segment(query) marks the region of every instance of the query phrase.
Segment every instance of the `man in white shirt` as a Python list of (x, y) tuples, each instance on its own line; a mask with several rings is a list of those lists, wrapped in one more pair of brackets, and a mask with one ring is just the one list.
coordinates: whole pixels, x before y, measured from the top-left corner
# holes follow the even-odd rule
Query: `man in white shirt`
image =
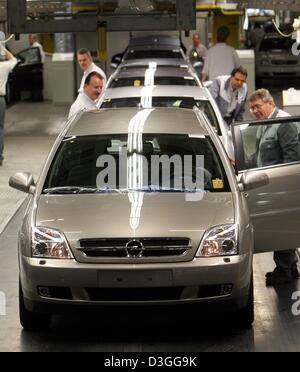
[(31, 48), (35, 48), (35, 47), (39, 48), (41, 56), (41, 61), (44, 65), (45, 61), (45, 54), (42, 46), (37, 40), (37, 35), (35, 34), (29, 34), (28, 39), (29, 37), (29, 43)]
[(85, 80), (90, 73), (95, 71), (101, 75), (103, 79), (103, 85), (105, 88), (107, 79), (105, 74), (103, 70), (94, 63), (90, 52), (88, 49), (83, 48), (78, 51), (77, 56), (77, 60), (80, 67), (83, 72), (83, 76), (81, 82), (80, 87), (78, 91), (80, 93), (82, 93), (84, 89)]
[(204, 68), (202, 74), (202, 81), (213, 80), (220, 76), (230, 75), (233, 70), (241, 66), (240, 59), (235, 49), (227, 45), (226, 42), (230, 33), (229, 29), (226, 27), (222, 27), (218, 29), (217, 40), (217, 44), (208, 51), (205, 61)]
[(207, 49), (201, 42), (201, 37), (199, 33), (195, 33), (193, 36), (193, 44), (189, 46), (188, 50), (187, 50), (186, 54), (188, 61), (192, 64), (196, 62), (202, 60), (203, 62), (207, 54)]
[(103, 77), (99, 73), (94, 71), (89, 74), (86, 78), (84, 85), (83, 92), (79, 93), (77, 98), (71, 107), (69, 112), (68, 119), (74, 116), (80, 111), (84, 109), (90, 110), (97, 109), (97, 102), (101, 95), (102, 91), (104, 87), (103, 81)]
[(6, 103), (5, 99), (6, 93), (6, 86), (9, 74), (13, 70), (17, 63), (17, 61), (15, 57), (1, 45), (0, 47), (1, 51), (0, 66), (0, 167), (3, 163), (4, 133), (4, 125), (5, 117)]

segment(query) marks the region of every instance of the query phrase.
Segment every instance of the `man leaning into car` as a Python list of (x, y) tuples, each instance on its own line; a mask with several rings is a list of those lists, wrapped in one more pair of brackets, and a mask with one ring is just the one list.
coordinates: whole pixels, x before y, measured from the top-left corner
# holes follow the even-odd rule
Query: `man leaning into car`
[[(300, 147), (297, 130), (294, 125), (286, 124), (260, 126), (256, 135), (256, 152), (252, 157), (250, 166), (257, 167), (265, 167), (280, 164), (296, 162), (300, 160)], [(297, 265), (298, 260), (296, 250), (287, 250), (283, 251), (274, 252), (274, 260), (276, 264), (274, 271), (266, 274), (266, 284), (270, 286), (287, 283), (299, 277)], [(273, 119), (290, 116), (289, 114), (277, 108), (269, 91), (265, 89), (261, 89), (251, 94), (250, 99), (250, 110), (257, 120)]]
[(0, 50), (1, 48), (0, 55), (0, 167), (3, 163), (4, 133), (4, 125), (5, 117), (6, 103), (5, 99), (6, 93), (6, 86), (9, 74), (13, 70), (17, 63), (16, 58), (7, 50), (0, 44)]
[(248, 90), (246, 82), (248, 74), (247, 70), (242, 67), (233, 69), (231, 76), (221, 76), (216, 78), (213, 83), (209, 89), (220, 110), (220, 111), (225, 122), (229, 125), (236, 121), (242, 121), (246, 103), (247, 99)]

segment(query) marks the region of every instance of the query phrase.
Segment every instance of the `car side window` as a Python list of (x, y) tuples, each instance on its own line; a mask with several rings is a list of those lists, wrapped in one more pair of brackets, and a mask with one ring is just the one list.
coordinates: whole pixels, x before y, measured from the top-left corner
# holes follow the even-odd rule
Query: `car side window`
[(18, 54), (19, 57), (21, 57), (22, 61), (25, 61), (21, 64), (32, 64), (39, 63), (41, 62), (41, 58), (39, 48), (30, 48), (28, 49), (27, 49)]
[(290, 164), (300, 162), (300, 121), (287, 121), (283, 120), (282, 122), (268, 123), (260, 125), (254, 123), (239, 126), (241, 144), (240, 149), (240, 158), (242, 157), (245, 169), (255, 169)]
[(197, 107), (203, 112), (204, 112), (207, 117), (208, 118), (210, 123), (216, 130), (218, 134), (218, 135), (222, 135), (219, 125), (217, 117), (215, 112), (210, 102), (205, 100), (197, 100), (196, 103)]

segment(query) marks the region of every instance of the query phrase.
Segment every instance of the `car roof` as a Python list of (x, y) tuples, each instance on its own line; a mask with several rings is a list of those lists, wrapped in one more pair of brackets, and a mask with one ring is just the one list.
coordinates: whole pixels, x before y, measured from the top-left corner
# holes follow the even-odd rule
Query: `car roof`
[(140, 69), (145, 68), (143, 69), (152, 68), (168, 68), (172, 69), (176, 68), (185, 69), (190, 69), (191, 67), (191, 66), (187, 64), (181, 65), (157, 65), (155, 61), (154, 62), (150, 62), (149, 64), (146, 63), (138, 65), (127, 65), (126, 63), (121, 65), (120, 66), (117, 71), (132, 71), (133, 69), (140, 68)]
[(154, 62), (155, 63), (159, 66), (168, 66), (172, 67), (173, 66), (188, 67), (189, 65), (187, 61), (182, 58), (178, 59), (168, 58), (145, 58), (141, 59), (136, 59), (126, 60), (121, 63), (120, 67), (130, 66), (149, 66), (149, 64)]
[(186, 109), (165, 108), (151, 109), (125, 108), (119, 108), (117, 109), (105, 109), (86, 112), (73, 121), (66, 135), (68, 137), (78, 136), (118, 134), (127, 134), (132, 132), (132, 128), (140, 132), (149, 133), (172, 134), (203, 135), (208, 135), (207, 130), (199, 122), (194, 111)]
[(191, 70), (178, 67), (174, 66), (175, 67), (162, 67), (160, 66), (155, 69), (151, 69), (146, 67), (142, 67), (132, 68), (128, 70), (122, 70), (118, 71), (114, 79), (130, 78), (139, 77), (145, 77), (146, 72), (150, 72), (152, 71), (155, 77), (194, 77), (194, 73)]
[(139, 46), (129, 47), (128, 50), (129, 55), (131, 52), (138, 51), (149, 51), (147, 50), (154, 51), (160, 50), (165, 51), (173, 51), (178, 52), (180, 51), (180, 47), (175, 47), (172, 45), (137, 45)]
[(129, 86), (131, 87), (110, 88), (106, 89), (102, 98), (105, 99), (132, 98), (130, 97), (141, 97), (144, 95), (150, 95), (153, 97), (192, 97), (196, 99), (203, 100), (209, 100), (210, 97), (206, 88), (202, 87), (194, 86), (161, 86), (145, 87), (137, 87)]
[(180, 41), (178, 37), (165, 35), (147, 35), (149, 36), (139, 37), (132, 37), (129, 42), (129, 48), (134, 46), (143, 45), (141, 46), (148, 45), (166, 45), (180, 48)]

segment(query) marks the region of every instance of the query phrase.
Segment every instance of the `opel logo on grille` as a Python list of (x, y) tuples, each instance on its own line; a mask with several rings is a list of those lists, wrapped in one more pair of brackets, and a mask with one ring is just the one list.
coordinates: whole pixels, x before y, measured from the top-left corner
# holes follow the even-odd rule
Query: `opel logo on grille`
[(127, 257), (134, 258), (138, 258), (142, 257), (142, 254), (144, 250), (144, 246), (143, 245), (140, 241), (136, 240), (130, 240), (126, 245), (126, 249)]

